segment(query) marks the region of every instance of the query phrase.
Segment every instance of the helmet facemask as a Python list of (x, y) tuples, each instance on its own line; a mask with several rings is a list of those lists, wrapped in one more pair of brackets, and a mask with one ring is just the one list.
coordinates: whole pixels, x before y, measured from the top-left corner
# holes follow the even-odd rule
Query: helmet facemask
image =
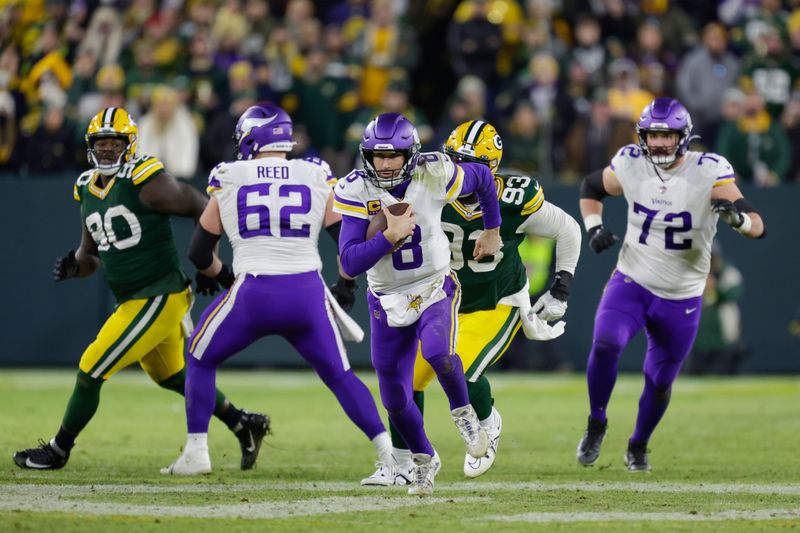
[[(419, 153), (418, 148), (414, 147), (403, 150), (395, 150), (391, 149), (383, 150), (367, 149), (361, 146), (359, 150), (367, 179), (374, 185), (379, 188), (387, 190), (392, 189), (411, 179), (412, 175)], [(404, 160), (400, 169), (395, 169), (394, 175), (390, 176), (385, 176), (381, 174), (383, 171), (377, 169), (374, 160), (375, 152), (391, 153), (403, 156)], [(413, 158), (414, 163), (409, 165)]]
[[(665, 169), (669, 168), (678, 159), (678, 152), (681, 145), (681, 132), (676, 130), (662, 129), (643, 129), (639, 133), (640, 146), (646, 158), (659, 167)], [(658, 146), (654, 146), (648, 142), (648, 137), (656, 133), (667, 134), (674, 134), (674, 138), (675, 142), (671, 145), (667, 145), (666, 143), (662, 143)]]
[[(132, 158), (131, 144), (127, 135), (94, 134), (96, 135), (87, 135), (87, 157), (90, 163), (101, 175), (109, 177), (116, 175), (128, 159)], [(103, 139), (113, 139), (122, 141), (123, 145), (118, 151), (120, 153), (115, 157), (107, 157), (108, 152), (114, 152), (110, 149), (106, 148), (99, 150), (95, 147), (96, 143)], [(108, 161), (113, 158), (113, 163)]]

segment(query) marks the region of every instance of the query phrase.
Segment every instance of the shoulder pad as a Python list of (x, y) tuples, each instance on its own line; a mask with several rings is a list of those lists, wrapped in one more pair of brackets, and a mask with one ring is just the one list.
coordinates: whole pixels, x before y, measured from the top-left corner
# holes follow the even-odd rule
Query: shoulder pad
[(715, 187), (735, 182), (735, 172), (731, 164), (724, 156), (712, 152), (700, 153), (695, 152), (696, 156), (696, 162), (694, 166), (700, 174), (710, 180), (713, 180), (713, 186)]
[(333, 173), (329, 164), (324, 160), (318, 157), (308, 156), (301, 159), (313, 164), (319, 166), (325, 174), (326, 178), (326, 183), (332, 187), (336, 185), (337, 181), (336, 177)]
[(94, 177), (95, 172), (94, 168), (81, 173), (77, 179), (73, 186), (73, 199), (77, 201), (81, 201), (81, 193), (80, 189), (88, 185)]
[(639, 160), (643, 155), (640, 147), (636, 144), (630, 144), (621, 148), (612, 159), (610, 166), (612, 170), (616, 172), (617, 170), (629, 168), (633, 164)]
[(146, 155), (140, 155), (125, 164), (118, 175), (130, 179), (134, 185), (139, 185), (143, 184), (164, 170), (164, 166), (161, 161), (154, 157)]

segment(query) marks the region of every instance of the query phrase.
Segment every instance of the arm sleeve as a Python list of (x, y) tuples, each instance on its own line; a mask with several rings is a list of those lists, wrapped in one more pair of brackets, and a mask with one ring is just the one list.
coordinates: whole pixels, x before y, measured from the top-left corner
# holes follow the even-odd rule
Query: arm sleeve
[(497, 191), (492, 173), (487, 166), (481, 164), (471, 163), (460, 164), (464, 171), (463, 184), (459, 196), (467, 195), (473, 192), (477, 194), (483, 216), (484, 228), (489, 229), (495, 228), (500, 226), (501, 222), (499, 203), (497, 197)]
[(222, 235), (217, 235), (209, 232), (203, 228), (199, 223), (195, 228), (190, 245), (188, 255), (189, 259), (198, 270), (203, 270), (211, 266), (213, 259), (213, 250)]
[(600, 170), (590, 173), (582, 180), (579, 193), (581, 199), (591, 199), (601, 201), (609, 195), (604, 186), (603, 179), (603, 173), (604, 169), (600, 169)]
[(365, 242), (364, 238), (369, 224), (369, 220), (343, 214), (339, 240), (339, 251), (341, 264), (343, 271), (353, 278), (366, 271), (373, 266), (392, 249), (392, 244), (384, 237), (383, 232), (379, 232), (371, 239)]
[(520, 226), (517, 231), (532, 235), (555, 239), (557, 243), (556, 250), (556, 259), (555, 272), (566, 271), (574, 275), (575, 270), (580, 254), (581, 238), (581, 228), (574, 218), (561, 209), (548, 201), (544, 201), (540, 209), (529, 216)]

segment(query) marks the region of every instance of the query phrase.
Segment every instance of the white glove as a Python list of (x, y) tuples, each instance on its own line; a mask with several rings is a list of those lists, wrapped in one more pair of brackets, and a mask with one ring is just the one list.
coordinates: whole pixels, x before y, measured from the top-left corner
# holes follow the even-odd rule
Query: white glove
[(552, 296), (548, 290), (539, 298), (532, 308), (532, 312), (545, 321), (552, 321), (561, 319), (564, 315), (567, 309), (567, 302), (559, 300)]
[(534, 340), (545, 341), (555, 339), (564, 333), (565, 329), (565, 321), (560, 321), (552, 326), (548, 325), (545, 321), (538, 317), (532, 309), (525, 315), (523, 315), (522, 328), (525, 335), (528, 339)]

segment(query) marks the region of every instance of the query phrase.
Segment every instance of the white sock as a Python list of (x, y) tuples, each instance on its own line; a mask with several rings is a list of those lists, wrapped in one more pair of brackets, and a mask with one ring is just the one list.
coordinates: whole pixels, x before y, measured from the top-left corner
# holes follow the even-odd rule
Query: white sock
[(208, 446), (207, 442), (208, 434), (206, 433), (189, 433), (187, 436), (187, 440), (185, 448), (185, 451), (202, 450), (207, 450)]
[(412, 452), (408, 449), (394, 448), (394, 446), (391, 450), (392, 457), (393, 457), (396, 464), (401, 468), (410, 469), (413, 464), (412, 459)]
[(383, 431), (372, 439), (372, 441), (376, 449), (379, 460), (380, 461), (387, 465), (391, 464), (392, 458), (392, 454), (391, 439), (387, 431)]
[(483, 428), (491, 427), (495, 420), (494, 414), (494, 410), (492, 410), (490, 414), (486, 419), (478, 421)]

